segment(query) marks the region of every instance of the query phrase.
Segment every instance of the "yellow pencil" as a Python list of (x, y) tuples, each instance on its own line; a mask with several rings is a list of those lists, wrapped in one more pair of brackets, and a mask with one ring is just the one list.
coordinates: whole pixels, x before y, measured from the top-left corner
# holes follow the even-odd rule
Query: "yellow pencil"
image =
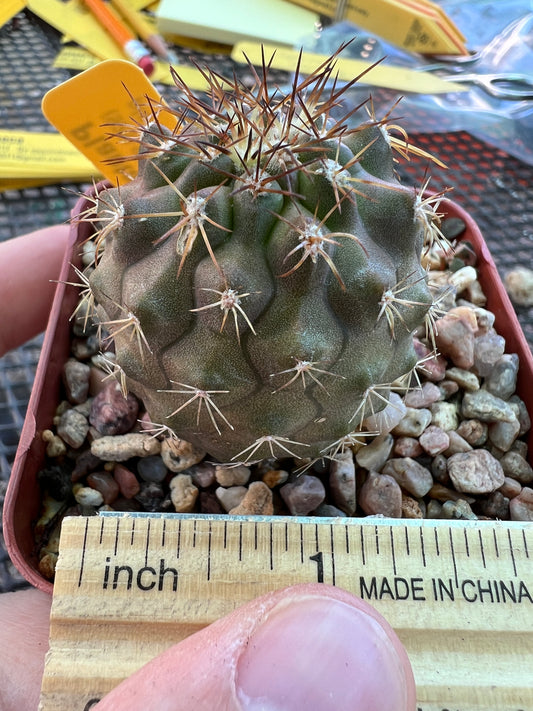
[(178, 64), (178, 59), (174, 52), (169, 49), (161, 36), (153, 31), (152, 27), (143, 17), (141, 13), (133, 9), (127, 0), (111, 0), (111, 3), (144, 42), (153, 49), (156, 55), (165, 61), (171, 64)]

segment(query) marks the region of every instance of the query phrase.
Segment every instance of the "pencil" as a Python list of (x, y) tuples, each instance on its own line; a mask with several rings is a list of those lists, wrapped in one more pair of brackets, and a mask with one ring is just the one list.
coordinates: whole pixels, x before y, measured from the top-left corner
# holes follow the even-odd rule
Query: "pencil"
[(101, 0), (84, 0), (87, 6), (94, 16), (120, 46), (126, 55), (139, 66), (144, 72), (148, 76), (153, 73), (155, 67), (148, 51), (140, 41), (132, 35), (130, 31), (124, 26), (116, 15), (110, 11), (105, 2)]
[(140, 12), (134, 10), (126, 0), (111, 0), (112, 5), (130, 25), (143, 41), (154, 51), (157, 56), (171, 64), (178, 64), (178, 59), (174, 52), (169, 49), (161, 36), (154, 32), (150, 24), (145, 20)]

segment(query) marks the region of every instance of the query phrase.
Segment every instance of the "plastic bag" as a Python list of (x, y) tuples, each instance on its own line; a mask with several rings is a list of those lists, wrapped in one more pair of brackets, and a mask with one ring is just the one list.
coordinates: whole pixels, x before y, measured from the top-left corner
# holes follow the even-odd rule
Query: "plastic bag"
[[(404, 95), (395, 113), (401, 120), (402, 126), (410, 133), (425, 133), (466, 131), (486, 142), (528, 163), (533, 165), (533, 99), (509, 99), (493, 96), (479, 86), (471, 85), (467, 92), (432, 95), (409, 93)], [(481, 74), (518, 72), (529, 76), (533, 83), (533, 0), (518, 0), (502, 2), (451, 0), (441, 0), (440, 5), (467, 38), (467, 47), (476, 61), (465, 65), (460, 58), (450, 58), (436, 74), (462, 72)], [(348, 22), (342, 22), (326, 28), (304, 42), (305, 50), (329, 54), (334, 52), (343, 41), (356, 37), (342, 56), (362, 57), (361, 47), (369, 46), (368, 60), (373, 61), (385, 56), (384, 63), (416, 69), (437, 63), (436, 59), (410, 53), (392, 45)], [(401, 95), (393, 90), (371, 89), (374, 111), (379, 119), (386, 114)], [(358, 85), (346, 93), (343, 111), (363, 103), (369, 94), (369, 85)], [(361, 119), (360, 113), (353, 118)], [(367, 76), (371, 81), (371, 71)]]

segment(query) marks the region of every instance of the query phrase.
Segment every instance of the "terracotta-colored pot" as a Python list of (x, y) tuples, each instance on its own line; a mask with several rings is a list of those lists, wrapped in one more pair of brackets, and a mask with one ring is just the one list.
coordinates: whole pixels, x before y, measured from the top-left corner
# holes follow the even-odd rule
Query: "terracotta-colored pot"
[[(42, 577), (38, 569), (32, 525), (39, 517), (41, 498), (37, 475), (43, 464), (46, 446), (41, 437), (42, 431), (50, 427), (59, 398), (62, 367), (70, 353), (70, 327), (69, 318), (75, 308), (78, 297), (75, 289), (66, 286), (63, 282), (72, 280), (71, 263), (80, 266), (77, 245), (91, 237), (91, 225), (74, 221), (57, 288), (23, 428), (5, 500), (3, 529), (7, 548), (13, 562), (22, 575), (34, 586), (46, 592), (52, 592), (52, 583)], [(518, 354), (520, 361), (517, 391), (529, 410), (533, 414), (533, 359), (532, 354), (486, 244), (475, 222), (461, 207), (449, 200), (442, 200), (440, 211), (451, 217), (459, 217), (467, 224), (462, 239), (471, 243), (478, 257), (477, 266), (479, 278), (488, 300), (487, 308), (495, 314), (496, 331), (506, 339), (506, 352)], [(74, 216), (91, 206), (87, 198), (80, 198), (73, 211)], [(533, 433), (529, 434), (529, 449), (533, 451)]]

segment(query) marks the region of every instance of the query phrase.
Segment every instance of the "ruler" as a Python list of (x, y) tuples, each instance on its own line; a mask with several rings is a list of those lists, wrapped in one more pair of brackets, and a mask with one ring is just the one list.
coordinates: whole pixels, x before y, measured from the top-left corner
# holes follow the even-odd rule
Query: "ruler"
[(50, 650), (44, 672), (41, 711), (86, 711), (109, 690), (163, 650), (258, 595), (292, 584), (317, 581), (339, 586), (369, 601), (391, 624), (407, 649), (415, 675), (418, 711), (532, 711), (533, 702), (533, 524), (518, 522), (315, 518), (121, 514), (112, 513), (96, 517), (70, 517), (63, 521), (51, 616)]

